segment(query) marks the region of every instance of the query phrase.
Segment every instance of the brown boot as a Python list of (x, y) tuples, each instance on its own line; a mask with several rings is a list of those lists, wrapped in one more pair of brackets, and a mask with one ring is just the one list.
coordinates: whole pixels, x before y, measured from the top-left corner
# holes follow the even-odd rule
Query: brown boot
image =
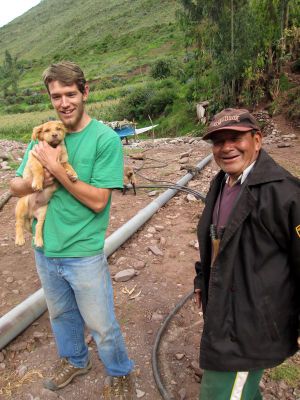
[(43, 385), (46, 389), (54, 391), (62, 388), (69, 384), (76, 376), (85, 374), (91, 369), (92, 365), (91, 360), (89, 360), (87, 366), (84, 368), (79, 368), (75, 367), (66, 360), (68, 359), (61, 359), (58, 366), (55, 367), (51, 377), (44, 380)]
[(133, 373), (123, 376), (108, 376), (105, 378), (103, 392), (102, 399), (107, 400), (135, 400), (136, 398), (135, 381)]

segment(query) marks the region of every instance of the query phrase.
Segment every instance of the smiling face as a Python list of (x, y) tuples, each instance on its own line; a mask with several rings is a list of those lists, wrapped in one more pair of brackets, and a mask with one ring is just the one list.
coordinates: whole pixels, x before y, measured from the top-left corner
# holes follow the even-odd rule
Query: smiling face
[(212, 135), (212, 142), (213, 144), (212, 149), (215, 160), (218, 165), (223, 171), (229, 175), (231, 181), (235, 181), (249, 165), (256, 160), (262, 145), (262, 138), (260, 132), (251, 133), (251, 131), (245, 133), (234, 131), (222, 131)]
[(89, 120), (89, 118), (84, 109), (84, 103), (87, 99), (89, 90), (87, 85), (85, 85), (84, 93), (80, 92), (80, 91), (75, 83), (71, 85), (67, 86), (58, 81), (51, 81), (48, 87), (51, 100), (52, 104), (56, 111), (60, 119), (63, 123), (69, 132), (77, 132), (81, 130), (85, 127)]

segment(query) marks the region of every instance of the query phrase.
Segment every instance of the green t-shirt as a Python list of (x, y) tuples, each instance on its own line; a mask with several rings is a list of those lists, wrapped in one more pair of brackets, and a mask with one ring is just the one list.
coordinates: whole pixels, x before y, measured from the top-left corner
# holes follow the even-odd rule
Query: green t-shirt
[[(51, 199), (47, 211), (43, 234), (44, 242), (44, 254), (48, 257), (82, 257), (95, 255), (103, 251), (105, 235), (109, 220), (109, 214), (111, 198), (103, 211), (95, 213), (72, 196), (64, 187), (60, 186)], [(82, 131), (66, 135), (65, 142), (67, 149), (70, 163), (77, 173), (80, 180), (98, 188), (123, 188), (123, 154), (121, 141), (116, 133), (110, 128), (96, 120), (92, 120)], [(23, 160), (17, 171), (17, 176), (22, 176), (28, 158), (28, 154), (36, 142), (31, 142), (28, 147)]]

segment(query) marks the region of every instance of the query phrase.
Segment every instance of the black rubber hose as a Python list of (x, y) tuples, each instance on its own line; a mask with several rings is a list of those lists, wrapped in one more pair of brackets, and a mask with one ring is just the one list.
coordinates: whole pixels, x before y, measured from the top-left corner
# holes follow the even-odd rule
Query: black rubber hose
[(173, 184), (175, 185), (158, 185), (154, 184), (156, 185), (137, 185), (136, 188), (167, 188), (175, 190), (177, 190), (192, 194), (196, 199), (204, 201), (205, 199), (205, 195), (202, 193), (187, 187), (179, 185)]
[(157, 355), (160, 342), (161, 338), (167, 327), (170, 321), (173, 317), (178, 311), (193, 295), (195, 291), (192, 291), (187, 294), (182, 299), (175, 307), (167, 317), (164, 321), (157, 334), (152, 352), (152, 368), (155, 381), (161, 395), (164, 400), (174, 400), (174, 397), (168, 393), (162, 382), (161, 377), (159, 373)]

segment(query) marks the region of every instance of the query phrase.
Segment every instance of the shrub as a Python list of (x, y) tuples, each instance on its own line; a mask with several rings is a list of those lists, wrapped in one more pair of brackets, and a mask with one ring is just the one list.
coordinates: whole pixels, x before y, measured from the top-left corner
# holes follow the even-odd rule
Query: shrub
[[(176, 93), (172, 89), (168, 89), (166, 90), (160, 90), (154, 93), (148, 100), (145, 106), (144, 115), (145, 116), (150, 115), (154, 117), (156, 117), (163, 113), (165, 111), (166, 107), (172, 105), (176, 97)], [(171, 111), (170, 106), (168, 112), (170, 112)]]
[(151, 77), (152, 77), (155, 79), (164, 79), (168, 77), (172, 74), (171, 61), (166, 59), (159, 59), (161, 60), (157, 60), (152, 66), (150, 72)]
[(153, 93), (152, 89), (148, 88), (141, 88), (137, 89), (129, 95), (122, 99), (119, 104), (116, 110), (116, 119), (121, 119), (126, 118), (130, 120), (135, 119), (142, 119), (144, 115), (144, 111), (145, 105), (150, 97), (151, 97)]
[(149, 87), (135, 89), (133, 92), (121, 100), (116, 110), (115, 119), (121, 119), (126, 118), (130, 120), (135, 119), (140, 120), (146, 118), (150, 115), (156, 117), (162, 114), (167, 106), (173, 104), (174, 100), (176, 97), (176, 93), (174, 89), (157, 89), (154, 87), (147, 86)]

